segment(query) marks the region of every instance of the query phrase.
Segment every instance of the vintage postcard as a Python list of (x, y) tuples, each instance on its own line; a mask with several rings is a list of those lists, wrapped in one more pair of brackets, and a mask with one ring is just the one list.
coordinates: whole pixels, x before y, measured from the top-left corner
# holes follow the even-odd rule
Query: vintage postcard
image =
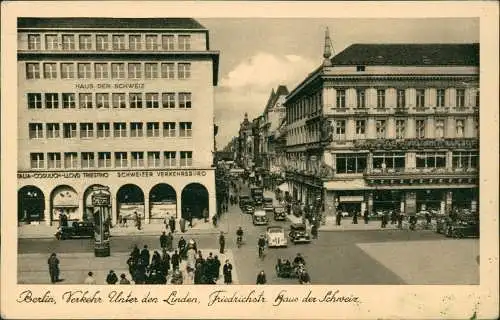
[(70, 2), (21, 1), (2, 3), (2, 301), (2, 318), (304, 318), (403, 319), (410, 318), (489, 319), (498, 317), (498, 109), (498, 5), (491, 2), (362, 3), (250, 2)]

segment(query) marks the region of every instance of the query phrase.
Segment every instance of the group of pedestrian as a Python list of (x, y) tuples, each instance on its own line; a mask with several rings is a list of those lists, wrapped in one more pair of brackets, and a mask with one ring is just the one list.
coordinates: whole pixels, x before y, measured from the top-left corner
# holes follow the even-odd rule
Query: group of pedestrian
[(135, 245), (127, 261), (127, 264), (129, 268), (129, 272), (133, 280), (137, 284), (167, 284), (167, 278), (171, 265), (179, 267), (180, 258), (176, 250), (172, 256), (172, 258), (164, 248), (161, 255), (156, 249), (151, 257), (148, 246), (144, 245), (143, 249), (141, 250)]

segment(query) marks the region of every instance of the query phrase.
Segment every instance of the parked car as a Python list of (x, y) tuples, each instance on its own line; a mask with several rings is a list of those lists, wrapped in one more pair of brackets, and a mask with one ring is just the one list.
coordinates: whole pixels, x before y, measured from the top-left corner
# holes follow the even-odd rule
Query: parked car
[(280, 226), (271, 226), (267, 228), (266, 235), (268, 247), (286, 247), (287, 245), (287, 241), (284, 228)]
[(273, 206), (273, 199), (271, 198), (264, 198), (263, 203), (263, 207), (264, 209), (271, 208), (272, 210)]
[(94, 226), (92, 222), (74, 221), (70, 226), (66, 226), (60, 227), (58, 231), (55, 236), (59, 240), (71, 239), (76, 238), (90, 238), (94, 237)]
[(247, 214), (253, 214), (255, 210), (255, 207), (254, 206), (250, 204), (247, 204), (244, 206), (242, 211)]
[(301, 223), (295, 223), (290, 226), (289, 238), (294, 244), (299, 243), (309, 243), (311, 240), (310, 234), (308, 232), (305, 224)]
[(280, 205), (275, 207), (274, 208), (274, 214), (273, 212), (274, 220), (277, 221), (282, 220), (286, 220), (286, 210), (284, 206)]
[(252, 220), (254, 225), (267, 225), (268, 223), (268, 219), (266, 213), (266, 211), (258, 209), (260, 210), (254, 210)]
[(250, 201), (250, 197), (248, 196), (239, 196), (238, 202), (239, 202), (240, 209), (243, 209), (245, 205), (247, 205)]

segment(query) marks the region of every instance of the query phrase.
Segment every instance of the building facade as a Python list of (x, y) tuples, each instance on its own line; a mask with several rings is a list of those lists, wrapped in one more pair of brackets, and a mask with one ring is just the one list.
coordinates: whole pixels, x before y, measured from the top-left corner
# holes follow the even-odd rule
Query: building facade
[(114, 224), (120, 218), (132, 218), (137, 214), (147, 223), (161, 223), (165, 217), (172, 216), (178, 219), (190, 215), (198, 217), (206, 207), (211, 215), (215, 213), (215, 180), (212, 162), (214, 143), (214, 88), (217, 84), (219, 51), (209, 50), (209, 31), (194, 19), (176, 18), (154, 18), (148, 19), (118, 18), (19, 18), (18, 23), (18, 216), (20, 221), (51, 224), (58, 221), (60, 214), (64, 214), (71, 220), (92, 220), (92, 193), (103, 186), (111, 196), (111, 219)]
[(254, 167), (254, 149), (253, 128), (252, 123), (248, 119), (248, 115), (249, 114), (245, 113), (243, 122), (240, 123), (240, 128), (238, 134), (238, 148), (237, 157), (238, 165), (243, 168), (248, 170)]
[(466, 208), (475, 212), (478, 208), (479, 126), (479, 44), (354, 44), (330, 59), (331, 48), (325, 47), (325, 62), (288, 95), (286, 102), (287, 140), (287, 177), (292, 197), (305, 203), (310, 203), (316, 198), (322, 198), (326, 216), (334, 216), (338, 210), (376, 213), (381, 210), (395, 210), (411, 215), (423, 210), (433, 210), (448, 214), (453, 208)]

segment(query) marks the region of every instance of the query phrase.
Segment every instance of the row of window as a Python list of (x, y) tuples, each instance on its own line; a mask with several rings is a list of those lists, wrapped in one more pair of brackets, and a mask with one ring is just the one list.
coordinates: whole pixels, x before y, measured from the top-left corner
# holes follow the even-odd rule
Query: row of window
[[(111, 128), (112, 128), (114, 138), (135, 137), (176, 137), (178, 133), (178, 137), (192, 137), (193, 126), (191, 122), (179, 122), (179, 129), (177, 134), (176, 122), (164, 122), (160, 131), (160, 122), (146, 122), (145, 125), (141, 122), (130, 122), (127, 129), (127, 123), (123, 122), (115, 122), (111, 124), (107, 122), (101, 122), (99, 123), (79, 123), (79, 134), (80, 138), (106, 138), (111, 137)], [(61, 126), (62, 128), (62, 138), (77, 138), (78, 134), (77, 127), (77, 123), (45, 123), (45, 137), (49, 139), (61, 137)], [(29, 123), (29, 139), (40, 139), (44, 138), (44, 125), (41, 123)], [(146, 131), (144, 134), (144, 127)]]
[[(150, 168), (173, 167), (189, 167), (193, 165), (193, 151), (147, 151), (137, 151), (127, 152), (123, 151), (121, 152), (68, 152), (30, 153), (30, 164), (32, 169), (74, 169), (83, 168), (87, 169), (100, 168), (142, 168), (146, 167)], [(177, 153), (179, 153), (179, 162), (176, 161)]]
[(113, 62), (109, 63), (105, 62), (94, 63), (86, 62), (77, 63), (71, 62), (46, 62), (42, 63), (34, 62), (26, 62), (26, 79), (40, 79), (43, 74), (43, 79), (127, 79), (155, 79), (159, 78), (168, 79), (187, 79), (191, 78), (191, 63), (187, 63), (159, 62), (160, 63), (150, 62), (145, 63), (133, 62), (128, 63), (120, 62)]
[[(350, 153), (348, 154), (336, 154), (336, 164), (335, 168), (337, 173), (363, 173), (368, 167), (369, 159), (367, 154)], [(372, 168), (383, 170), (403, 170), (406, 166), (406, 157), (405, 153), (397, 152), (386, 152), (384, 153), (373, 153)], [(415, 154), (416, 158), (415, 167), (418, 169), (427, 169), (446, 168), (446, 152), (419, 152)], [(452, 169), (473, 169), (478, 168), (479, 154), (475, 151), (456, 151), (452, 153)]]
[[(290, 142), (295, 144), (306, 143), (319, 139), (320, 132), (319, 125), (315, 125), (312, 131), (307, 130), (305, 126), (291, 129), (289, 132)], [(346, 140), (346, 120), (337, 120), (332, 122), (334, 140)], [(404, 139), (408, 137), (407, 119), (395, 119), (395, 139)], [(434, 119), (433, 133), (432, 138), (444, 138), (446, 135), (446, 125), (447, 121), (444, 119)], [(379, 119), (375, 121), (375, 138), (380, 139), (388, 138), (387, 134), (388, 120)], [(355, 133), (354, 138), (359, 139), (365, 139), (367, 134), (367, 120), (363, 119), (355, 120)], [(416, 119), (415, 125), (414, 137), (421, 139), (426, 138), (426, 128), (428, 119)], [(461, 138), (465, 137), (465, 119), (454, 119), (454, 129), (455, 127), (454, 138)], [(477, 136), (479, 123), (476, 119), (474, 122), (475, 125), (473, 135)]]
[(77, 93), (27, 93), (27, 99), (28, 109), (40, 109), (44, 106), (46, 109), (65, 108), (76, 108), (77, 104), (81, 108), (115, 108), (160, 108), (173, 108), (190, 109), (192, 106), (192, 94), (189, 92), (181, 92), (177, 94), (173, 92), (159, 93), (148, 92), (144, 93), (141, 92), (133, 93)]
[[(50, 33), (43, 36), (44, 44), (43, 49), (52, 51), (57, 50), (71, 51), (75, 50), (88, 51), (92, 50), (103, 51), (111, 50), (116, 51), (126, 50), (137, 51), (143, 50), (152, 51), (161, 50), (168, 51), (172, 51), (176, 50), (185, 51), (191, 50), (191, 35), (157, 34), (131, 34), (127, 36), (123, 34), (98, 34), (94, 35), (90, 34), (80, 34), (77, 36), (74, 34), (60, 34)], [(42, 34), (28, 34), (28, 50), (42, 50)]]
[[(289, 108), (287, 116), (290, 123), (303, 118), (308, 115), (313, 114), (321, 108), (322, 95), (317, 94), (303, 98)], [(400, 109), (404, 109), (408, 107), (405, 89), (396, 89), (396, 108)], [(426, 105), (426, 89), (416, 89), (416, 102), (415, 107), (418, 109), (424, 109)], [(342, 109), (346, 108), (346, 89), (336, 89), (336, 108)], [(366, 102), (367, 98), (365, 89), (358, 89), (356, 92), (356, 108), (361, 109), (366, 108)], [(464, 108), (466, 104), (465, 101), (465, 89), (455, 89), (455, 108)], [(436, 108), (444, 108), (446, 105), (446, 89), (436, 89)], [(377, 108), (382, 109), (386, 108), (386, 89), (377, 89), (376, 104)], [(477, 108), (479, 105), (479, 91), (475, 90), (474, 103)]]

